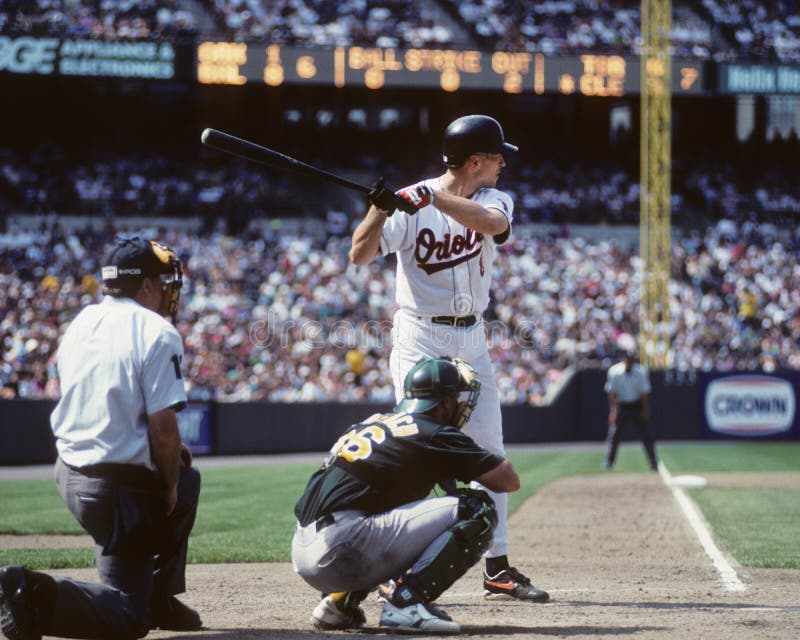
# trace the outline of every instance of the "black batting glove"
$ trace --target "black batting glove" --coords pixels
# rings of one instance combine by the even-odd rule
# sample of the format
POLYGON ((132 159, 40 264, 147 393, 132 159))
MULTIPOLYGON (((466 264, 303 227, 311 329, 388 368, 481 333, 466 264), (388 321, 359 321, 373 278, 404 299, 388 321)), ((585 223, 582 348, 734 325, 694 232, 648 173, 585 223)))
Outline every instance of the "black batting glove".
POLYGON ((393 191, 387 188, 384 184, 384 178, 381 177, 371 185, 370 191, 368 193, 368 201, 378 209, 382 211, 386 212, 387 216, 391 216, 398 207, 398 198, 393 191))

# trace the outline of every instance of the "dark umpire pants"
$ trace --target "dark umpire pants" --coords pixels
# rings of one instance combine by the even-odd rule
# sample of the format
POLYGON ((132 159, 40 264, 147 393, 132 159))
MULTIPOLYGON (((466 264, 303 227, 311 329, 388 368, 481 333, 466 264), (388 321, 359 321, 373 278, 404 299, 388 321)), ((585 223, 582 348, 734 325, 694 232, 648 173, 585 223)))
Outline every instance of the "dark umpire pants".
POLYGON ((178 487, 178 500, 174 512, 167 517, 162 490, 155 475, 144 468, 127 465, 98 465, 94 468, 78 470, 69 467, 59 459, 54 467, 57 489, 68 508, 88 533, 94 538, 96 563, 102 584, 56 578, 57 593, 52 617, 43 630, 45 635, 80 638, 140 638, 150 630, 151 602, 185 591, 185 570, 188 539, 196 516, 200 487, 200 475, 196 469, 181 469, 178 487))
POLYGON ((609 425, 607 440, 607 451, 605 464, 607 468, 611 468, 614 464, 619 444, 622 438, 623 432, 632 430, 638 434, 646 451, 651 468, 655 470, 657 466, 654 441, 650 431, 648 423, 642 416, 642 403, 631 403, 629 404, 618 404, 616 425, 609 425))

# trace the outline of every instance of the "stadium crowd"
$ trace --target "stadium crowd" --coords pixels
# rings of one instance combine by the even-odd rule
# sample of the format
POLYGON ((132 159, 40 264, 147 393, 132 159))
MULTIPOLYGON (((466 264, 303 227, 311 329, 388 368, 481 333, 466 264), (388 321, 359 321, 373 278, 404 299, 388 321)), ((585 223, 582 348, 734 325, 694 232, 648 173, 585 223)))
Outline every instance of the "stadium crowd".
MULTIPOLYGON (((573 54, 589 52, 607 54, 638 54, 641 44, 640 17, 640 3, 611 0, 551 0, 535 3, 505 3, 498 0, 448 0, 479 40, 487 47, 554 54, 573 54)), ((675 2, 671 40, 674 55, 706 59, 710 58, 713 47, 711 27, 686 5, 675 2)))
POLYGON ((728 55, 746 59, 762 59, 779 62, 800 62, 800 8, 796 0, 702 0, 702 5, 714 23, 720 25, 721 34, 731 46, 728 55))
MULTIPOLYGON (((266 400, 277 402, 350 401, 390 402, 394 396, 387 363, 390 346, 390 321, 394 308, 394 271, 389 259, 358 268, 348 263, 349 235, 321 237, 287 234, 276 226, 235 235, 144 229, 172 246, 185 258, 185 285, 178 327, 186 343, 185 374, 191 398, 225 401, 266 400)), ((517 225, 513 239, 501 248, 497 264, 493 304, 485 317, 503 403, 539 403, 568 367, 606 366, 617 345, 634 340, 639 296, 638 259, 633 248, 614 241, 589 240, 564 233, 541 234, 528 225, 517 225)), ((694 232, 675 238, 670 294, 676 369, 800 369, 800 309, 800 235, 771 226, 722 220, 704 235, 694 232)), ((82 306, 100 300, 99 261, 112 229, 65 233, 56 222, 36 232, 15 231, 0 235, 0 337, 3 353, 1 377, 3 397, 55 397, 59 394, 54 362, 58 337, 82 306)))
MULTIPOLYGON (((637 55, 641 47, 639 0, 547 0, 535 3, 510 3, 497 0, 343 0, 334 3, 321 0, 282 0, 268 3, 261 0, 98 0, 9 0, 0 6, 0 34, 95 38, 113 40, 190 37, 195 34, 239 41, 249 40, 301 46, 468 47, 561 54, 596 53, 637 55)), ((753 59, 787 62, 800 62, 800 18, 796 0, 674 0, 671 39, 673 55, 712 60, 753 59)))
MULTIPOLYGON (((11 210, 40 214, 70 214, 136 216, 199 216, 212 222, 222 217, 260 218, 269 215, 324 217, 328 210, 321 191, 307 189, 308 183, 291 173, 264 170, 244 162, 232 162, 212 152, 191 156, 166 152, 154 156, 148 149, 123 155, 111 148, 69 153, 51 141, 32 149, 0 148, 0 200, 11 210), (306 193, 302 201, 295 194, 306 193)), ((506 168, 501 185, 515 197, 518 222, 560 222, 572 224, 637 224, 639 212, 639 177, 606 156, 594 159, 571 153, 565 162, 548 156, 528 157, 523 154, 506 168)), ((673 207, 680 222, 695 218, 714 222, 722 217, 742 221, 751 217, 793 220, 800 211, 800 189, 793 168, 780 160, 800 151, 796 137, 790 142, 777 142, 761 148, 758 167, 741 163, 722 153, 706 160, 694 155, 691 163, 676 158, 673 207)), ((352 153, 349 164, 335 165, 332 159, 308 161, 338 173, 358 172, 357 180, 368 182, 387 171, 381 165, 379 152, 352 153)), ((411 181, 419 168, 417 151, 411 146, 405 153, 395 155, 387 180, 398 187, 411 181)), ((361 215, 360 202, 353 201, 346 213, 352 217, 361 215)), ((307 159, 308 146, 296 156, 307 159)), ((440 169, 433 165, 425 173, 434 173, 440 169)))
POLYGON ((321 0, 300 0, 266 3, 255 0, 208 0, 207 4, 226 37, 235 40, 265 40, 282 44, 312 46, 346 46, 350 45, 392 47, 444 46, 454 41, 454 30, 436 18, 440 15, 431 9, 437 4, 410 0, 343 0, 336 2, 321 0))
POLYGON ((0 8, 0 34, 42 36, 56 36, 66 38, 87 38, 109 40, 178 39, 196 34, 195 15, 179 0, 4 0, 0 8))
POLYGON ((231 162, 220 162, 212 155, 203 161, 183 155, 165 153, 158 155, 146 150, 129 152, 123 156, 117 148, 93 148, 80 151, 72 147, 69 151, 49 140, 35 147, 22 150, 0 147, 0 195, 12 209, 37 214, 67 214, 137 216, 178 216, 197 215, 214 218, 242 210, 250 211, 251 216, 267 215, 260 208, 269 202, 270 209, 289 216, 303 214, 296 200, 291 194, 297 183, 290 174, 275 172, 265 181, 263 171, 231 162))

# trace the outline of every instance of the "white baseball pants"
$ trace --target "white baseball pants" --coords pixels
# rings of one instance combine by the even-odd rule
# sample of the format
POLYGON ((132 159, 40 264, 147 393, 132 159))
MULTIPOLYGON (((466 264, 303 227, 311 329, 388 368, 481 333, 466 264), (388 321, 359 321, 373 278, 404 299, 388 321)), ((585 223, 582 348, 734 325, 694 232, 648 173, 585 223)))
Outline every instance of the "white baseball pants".
MULTIPOLYGON (((483 320, 470 327, 464 328, 435 324, 428 319, 404 310, 398 310, 394 316, 390 367, 397 401, 403 398, 403 382, 410 369, 421 359, 446 356, 463 359, 475 369, 481 382, 481 389, 477 405, 463 431, 479 445, 494 453, 505 455, 500 404, 493 365, 490 359, 483 320)), ((496 493, 488 490, 495 503, 498 517, 498 522, 492 545, 483 556, 488 558, 508 554, 508 501, 506 493, 496 493)), ((486 489, 477 483, 472 483, 474 487, 486 489)))

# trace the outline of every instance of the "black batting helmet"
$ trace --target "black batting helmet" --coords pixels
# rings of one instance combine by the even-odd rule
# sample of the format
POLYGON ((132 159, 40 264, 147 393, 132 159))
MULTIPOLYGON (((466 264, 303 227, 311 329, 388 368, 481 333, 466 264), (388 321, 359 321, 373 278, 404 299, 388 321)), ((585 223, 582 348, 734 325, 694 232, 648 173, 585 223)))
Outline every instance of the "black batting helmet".
POLYGON ((469 115, 458 118, 447 127, 443 139, 443 159, 446 166, 453 168, 461 167, 472 153, 497 153, 506 154, 518 152, 518 147, 505 141, 503 129, 497 120, 485 115, 469 115))
POLYGON ((466 399, 459 402, 452 425, 460 429, 468 420, 477 402, 480 390, 480 382, 474 369, 463 360, 443 357, 424 359, 415 364, 406 376, 404 383, 404 398, 394 408, 395 412, 424 413, 439 405, 447 395, 459 395, 463 392, 467 393, 466 399))

